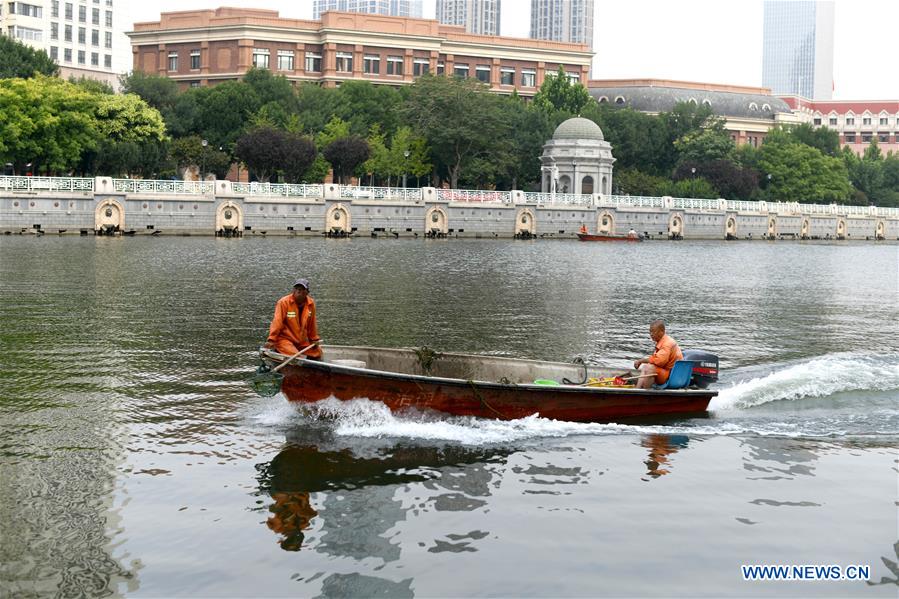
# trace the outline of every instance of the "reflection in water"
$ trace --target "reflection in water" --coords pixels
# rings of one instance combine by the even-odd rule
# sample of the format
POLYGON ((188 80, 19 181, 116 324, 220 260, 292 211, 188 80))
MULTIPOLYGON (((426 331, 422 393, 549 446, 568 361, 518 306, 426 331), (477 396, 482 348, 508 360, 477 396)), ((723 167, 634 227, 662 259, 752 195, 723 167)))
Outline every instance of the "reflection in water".
POLYGON ((669 457, 681 449, 686 448, 689 442, 689 437, 685 435, 651 434, 643 438, 641 442, 642 446, 649 449, 648 459, 645 462, 648 469, 647 474, 653 478, 657 478, 670 473, 669 457))
POLYGON ((812 449, 820 446, 815 443, 769 437, 748 437, 742 441, 749 451, 744 458, 744 470, 753 474, 746 478, 764 480, 792 479, 798 476, 814 476, 815 464, 820 457, 812 449))
POLYGON ((273 502, 267 507, 271 514, 266 523, 269 529, 278 534, 280 547, 289 551, 299 551, 316 516, 320 518, 321 534, 316 551, 362 559, 373 555, 391 562, 399 558, 399 548, 382 535, 398 522, 406 518, 406 510, 400 501, 394 498, 396 488, 415 483, 425 483, 428 488, 439 486, 453 492, 434 498, 435 510, 474 510, 484 503, 467 495, 489 495, 489 477, 483 469, 471 465, 504 457, 510 452, 479 448, 474 449, 456 446, 432 447, 397 445, 385 448, 324 449, 330 442, 325 436, 306 433, 305 438, 288 439, 288 443, 270 462, 257 465, 259 492, 269 495, 273 502), (324 492, 321 506, 313 506, 311 493, 324 492), (453 476, 454 466, 466 465, 464 477, 453 476))
POLYGON ((866 581, 868 585, 872 586, 892 584, 893 585, 899 586, 899 540, 892 546, 897 559, 894 561, 886 557, 881 557, 882 563, 888 568, 895 578, 890 578, 883 575, 879 581, 866 581))

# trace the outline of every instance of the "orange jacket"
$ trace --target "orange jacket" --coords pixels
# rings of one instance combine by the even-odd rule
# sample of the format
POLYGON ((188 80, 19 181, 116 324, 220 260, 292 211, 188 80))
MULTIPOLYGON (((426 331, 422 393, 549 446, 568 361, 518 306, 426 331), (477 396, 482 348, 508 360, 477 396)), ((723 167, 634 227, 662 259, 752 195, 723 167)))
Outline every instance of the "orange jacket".
POLYGON ((676 361, 683 359, 683 355, 676 341, 671 337, 666 334, 657 342, 655 353, 649 357, 649 362, 655 366, 666 371, 670 371, 676 361))
MULTIPOLYGON (((311 297, 307 297, 302 307, 297 306, 291 293, 277 300, 275 311, 267 341, 279 348, 289 347, 285 341, 294 346, 297 351, 321 339, 317 331, 315 302, 311 297)), ((321 352, 319 348, 315 348, 306 353, 311 357, 321 357, 321 352)))

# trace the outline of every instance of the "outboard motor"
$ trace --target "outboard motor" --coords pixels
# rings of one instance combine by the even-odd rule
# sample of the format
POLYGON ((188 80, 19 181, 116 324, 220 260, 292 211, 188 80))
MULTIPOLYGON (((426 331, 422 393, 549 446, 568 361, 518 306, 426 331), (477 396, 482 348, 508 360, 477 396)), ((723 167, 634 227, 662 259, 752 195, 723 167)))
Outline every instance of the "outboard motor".
POLYGON ((715 383, 718 379, 719 361, 718 356, 703 350, 694 350, 683 350, 684 360, 693 362, 693 368, 691 380, 691 385, 703 389, 707 388, 711 383, 715 383))

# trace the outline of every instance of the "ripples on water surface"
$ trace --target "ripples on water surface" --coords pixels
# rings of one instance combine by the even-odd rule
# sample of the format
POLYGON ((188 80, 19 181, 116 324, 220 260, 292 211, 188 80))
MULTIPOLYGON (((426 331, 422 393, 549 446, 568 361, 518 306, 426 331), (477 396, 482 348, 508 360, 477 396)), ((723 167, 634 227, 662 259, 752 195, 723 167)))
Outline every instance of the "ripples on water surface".
POLYGON ((57 238, 0 238, 0 338, 2 342, 0 582, 3 595, 266 596, 359 596, 818 595, 893 596, 897 593, 897 449, 899 445, 899 320, 896 245, 684 242, 612 246, 566 242, 142 238, 125 239, 57 238), (682 347, 706 348, 722 356, 722 380, 709 417, 642 425, 564 423, 532 418, 509 422, 390 413, 377 403, 327 401, 309 410, 253 395, 243 380, 255 366, 254 349, 264 338, 274 302, 299 274, 311 278, 323 335, 330 343, 420 347, 556 360, 576 358, 621 365, 650 349, 646 323, 661 315, 682 347), (870 564, 872 582, 743 582, 740 564, 870 564))

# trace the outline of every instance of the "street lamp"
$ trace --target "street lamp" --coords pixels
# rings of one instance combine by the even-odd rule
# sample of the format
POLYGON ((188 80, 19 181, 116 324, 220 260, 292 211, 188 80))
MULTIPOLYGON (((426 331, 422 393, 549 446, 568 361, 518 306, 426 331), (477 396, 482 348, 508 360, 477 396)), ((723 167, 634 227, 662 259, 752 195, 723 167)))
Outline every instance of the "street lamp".
POLYGON ((404 160, 403 186, 403 188, 406 188, 407 182, 407 162, 410 155, 410 151, 408 149, 403 152, 404 160))
POLYGON ((695 167, 691 167, 691 196, 695 197, 696 193, 695 192, 695 179, 696 169, 695 167))
POLYGON ((205 169, 206 149, 208 145, 208 140, 203 139, 201 143, 202 147, 203 147, 201 161, 200 181, 206 180, 204 175, 205 169))

